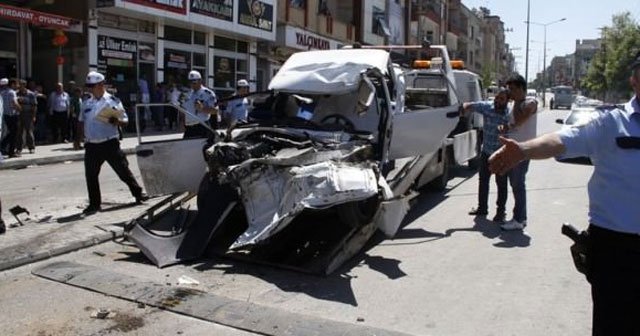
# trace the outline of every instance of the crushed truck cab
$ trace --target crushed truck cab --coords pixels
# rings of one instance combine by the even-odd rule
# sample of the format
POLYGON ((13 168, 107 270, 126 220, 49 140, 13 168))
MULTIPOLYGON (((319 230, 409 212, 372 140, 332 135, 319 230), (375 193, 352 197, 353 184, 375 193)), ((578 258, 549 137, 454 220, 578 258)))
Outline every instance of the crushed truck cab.
POLYGON ((448 156, 447 149, 453 142, 448 137, 459 121, 459 104, 446 50, 440 45, 433 49, 445 53, 440 56, 444 67, 423 78, 393 64, 386 50, 351 49, 299 52, 289 58, 269 84, 269 91, 252 95, 251 122, 237 127, 228 134, 219 129, 207 140, 180 140, 139 145, 138 158, 146 189, 155 195, 189 192, 197 195, 197 213, 193 219, 167 233, 159 232, 152 221, 139 221, 127 227, 127 235, 149 259, 161 267, 212 253, 258 261, 309 272, 329 274, 359 251, 378 229, 393 238, 409 208, 409 199, 415 195, 414 191, 442 174, 440 168, 448 156), (188 176, 172 168, 173 160, 181 167, 188 166, 188 176), (414 105, 418 95, 435 97, 414 105), (425 87, 417 87, 416 82, 434 81, 425 87), (166 180, 180 179, 179 184, 166 180))

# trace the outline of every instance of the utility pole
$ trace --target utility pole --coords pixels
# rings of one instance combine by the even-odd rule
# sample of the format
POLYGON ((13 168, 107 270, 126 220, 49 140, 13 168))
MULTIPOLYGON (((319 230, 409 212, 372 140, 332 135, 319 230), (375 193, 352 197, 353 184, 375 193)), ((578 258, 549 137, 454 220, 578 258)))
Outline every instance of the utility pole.
MULTIPOLYGON (((546 23, 539 23, 535 22, 527 21, 527 25, 532 24, 543 26, 544 30, 544 40, 543 45, 544 43, 543 49, 544 47, 543 56, 543 61, 542 84, 542 89, 543 107, 547 106, 546 105, 546 53, 547 45, 546 47, 547 26, 556 23, 561 22, 566 20, 566 18, 561 18, 561 19, 553 21, 546 23)), ((529 39, 527 39, 527 46, 529 42, 529 39)), ((528 47, 527 49, 527 56, 528 54, 528 47)))
POLYGON ((528 85, 528 76, 529 56, 529 37, 530 29, 529 31, 530 26, 529 21, 530 23, 530 0, 528 0, 527 3, 527 25, 526 38, 526 42, 525 71, 525 80, 528 85))

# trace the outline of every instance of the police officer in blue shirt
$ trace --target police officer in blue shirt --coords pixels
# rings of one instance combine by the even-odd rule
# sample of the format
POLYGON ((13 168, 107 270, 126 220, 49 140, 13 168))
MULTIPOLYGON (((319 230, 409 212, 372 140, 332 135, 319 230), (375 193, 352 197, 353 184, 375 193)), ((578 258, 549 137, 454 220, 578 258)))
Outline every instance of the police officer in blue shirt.
POLYGON ((249 100, 245 97, 249 92, 249 84, 247 80, 243 79, 238 80, 236 87, 236 93, 233 95, 238 97, 233 99, 227 103, 223 118, 227 125, 231 128, 238 122, 246 122, 248 117, 249 100))
POLYGON ((92 71, 87 74, 85 85, 92 92, 92 98, 84 101, 78 119, 84 129, 85 141, 85 155, 84 159, 86 180, 89 197, 89 206, 82 212, 88 215, 101 210, 101 198, 99 182, 98 178, 102 164, 106 161, 116 173, 121 180, 127 184, 131 193, 135 197, 136 203, 140 203, 148 199, 136 181, 128 165, 127 159, 120 147, 118 126, 125 126, 128 122, 128 117, 120 100, 106 91, 105 86, 105 77, 98 72, 92 71))
POLYGON ((490 170, 502 175, 519 162, 526 159, 542 159, 556 156, 565 158, 589 156, 595 167, 588 185, 589 207, 589 220, 587 252, 587 278, 591 284, 593 305, 593 335, 640 335, 640 255, 640 52, 631 66, 630 82, 635 96, 621 108, 616 108, 583 126, 564 128, 554 133, 549 133, 525 142, 501 138, 503 145, 490 159, 490 170))
POLYGON ((191 115, 185 115, 185 132, 182 138, 194 138, 207 137, 209 134, 207 128, 201 123, 215 127, 217 126, 217 119, 218 115, 217 100, 215 93, 211 90, 203 85, 201 74, 197 71, 193 70, 188 75, 188 79, 190 83, 191 87, 187 101, 184 103, 184 107, 191 115))

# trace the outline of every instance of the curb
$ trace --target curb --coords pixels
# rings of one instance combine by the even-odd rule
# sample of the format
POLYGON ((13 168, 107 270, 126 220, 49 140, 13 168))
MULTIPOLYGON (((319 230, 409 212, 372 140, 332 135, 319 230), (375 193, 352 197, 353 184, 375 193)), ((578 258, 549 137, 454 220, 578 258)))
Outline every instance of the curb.
POLYGON ((119 231, 111 231, 91 236, 79 241, 75 241, 65 245, 65 246, 53 248, 49 250, 30 253, 14 259, 8 260, 0 260, 0 271, 3 271, 39 261, 54 257, 71 252, 97 245, 113 239, 124 237, 124 230, 119 231))
MULTIPOLYGON (((13 160, 5 160, 2 162, 0 162, 0 170, 13 169, 20 169, 25 168, 29 166, 36 165, 44 165, 51 164, 60 163, 68 161, 82 161, 84 158, 84 151, 78 153, 68 154, 38 158, 13 160)), ((122 151, 127 155, 135 154, 135 148, 122 148, 122 151)))

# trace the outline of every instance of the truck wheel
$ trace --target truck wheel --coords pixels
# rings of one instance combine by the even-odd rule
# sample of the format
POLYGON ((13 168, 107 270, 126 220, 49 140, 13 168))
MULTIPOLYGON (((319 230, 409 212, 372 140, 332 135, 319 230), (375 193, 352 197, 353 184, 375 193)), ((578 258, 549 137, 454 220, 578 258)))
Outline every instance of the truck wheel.
POLYGON ((365 200, 345 203, 337 206, 337 213, 339 218, 342 222, 350 227, 355 228, 368 224, 373 218, 379 206, 379 199, 377 195, 365 200))
POLYGON ((428 183, 429 189, 439 192, 445 191, 448 183, 449 177, 449 171, 451 163, 451 158, 447 150, 445 153, 443 164, 443 169, 442 174, 437 177, 433 180, 428 183))

